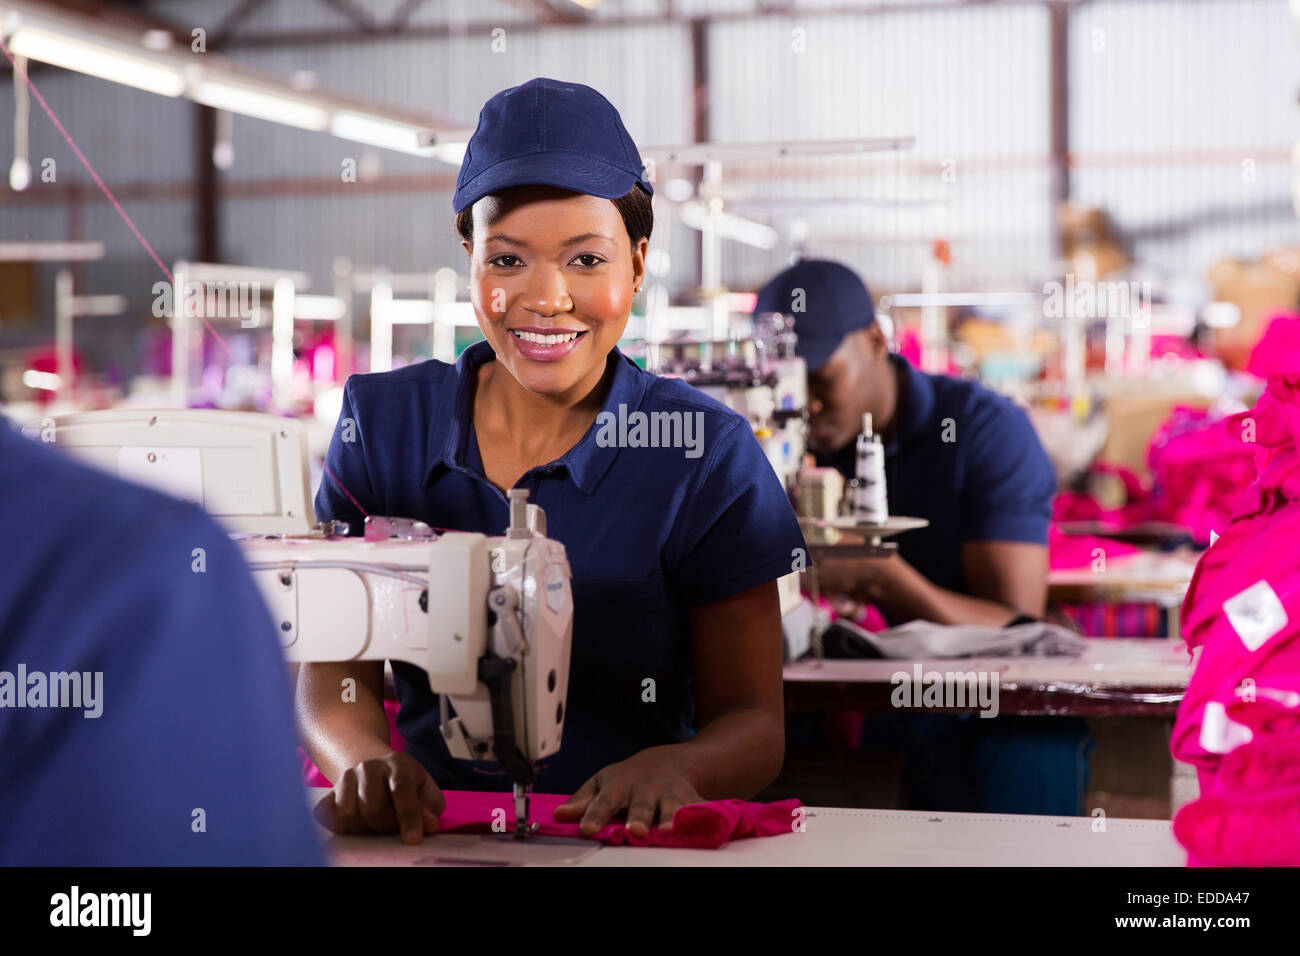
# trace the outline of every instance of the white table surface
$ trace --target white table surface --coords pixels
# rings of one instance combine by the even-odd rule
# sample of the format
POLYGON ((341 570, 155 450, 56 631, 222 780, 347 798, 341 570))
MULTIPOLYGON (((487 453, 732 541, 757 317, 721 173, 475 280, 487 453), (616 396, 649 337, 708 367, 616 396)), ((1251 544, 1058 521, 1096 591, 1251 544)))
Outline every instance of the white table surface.
POLYGON ((912 660, 888 659, 798 661, 784 665, 785 682, 853 682, 890 683, 892 675, 902 670, 910 675, 918 662, 924 671, 977 671, 998 672, 1000 687, 1051 684, 1101 686, 1141 686, 1186 689, 1193 668, 1185 643, 1166 639, 1090 638, 1086 652, 1081 657, 988 657, 912 660))
MULTIPOLYGON (((1174 839, 1169 821, 1015 815, 967 814, 809 807, 802 832, 737 841, 714 850, 598 846, 576 864, 584 866, 1034 866, 1184 866, 1186 854, 1174 839)), ((388 866, 431 865, 450 852, 476 854, 475 846, 501 848, 504 841, 471 834, 449 834, 427 837, 420 845, 406 846, 395 836, 329 836, 327 850, 336 866, 388 866)), ((544 863, 546 848, 508 848, 522 864, 544 863)), ((312 789, 313 802, 328 791, 312 789)))
POLYGON ((1103 591, 1113 595, 1123 595, 1132 600, 1147 598, 1181 599, 1191 581, 1199 555, 1188 552, 1169 553, 1150 551, 1110 558, 1104 571, 1096 571, 1090 567, 1051 570, 1048 575, 1049 593, 1057 589, 1070 588, 1103 591))

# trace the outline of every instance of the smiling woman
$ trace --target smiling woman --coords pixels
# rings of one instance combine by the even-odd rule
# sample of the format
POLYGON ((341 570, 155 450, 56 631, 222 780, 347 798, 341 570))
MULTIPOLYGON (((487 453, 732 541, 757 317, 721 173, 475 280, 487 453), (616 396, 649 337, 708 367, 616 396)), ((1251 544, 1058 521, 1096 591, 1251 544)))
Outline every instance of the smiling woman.
MULTIPOLYGON (((470 257, 471 297, 482 330, 498 361, 481 366, 475 394, 475 426, 487 476, 504 491, 534 462, 561 456, 592 426, 606 391, 607 360, 625 330, 633 297, 643 277, 648 236, 636 237, 612 200, 548 186, 523 185, 478 199, 467 213, 469 237, 461 241, 470 257)), ((624 200, 625 205, 651 201, 639 186, 632 187, 641 200, 624 200)))
MULTIPOLYGON (((504 331, 524 358, 534 361, 553 361, 567 357, 585 344, 587 356, 607 355, 624 331, 632 296, 639 290, 653 219, 651 197, 639 183, 612 201, 548 186, 521 186, 488 195, 457 215, 456 226, 472 262, 471 288, 479 316, 503 317, 512 292, 535 296, 541 315, 549 308, 582 314, 600 323, 593 327, 550 325, 506 326, 504 331), (546 269, 549 265, 567 274, 561 283, 569 300, 547 303, 546 269), (587 225, 588 231, 566 237, 556 228, 587 225), (482 243, 475 244, 476 224, 482 243)), ((492 333, 484 330, 490 342, 498 344, 492 333)))
MULTIPOLYGON (((591 833, 621 814, 634 834, 670 824, 676 807, 702 800, 750 797, 774 779, 784 758, 780 614, 775 579, 791 572, 805 546, 790 504, 745 419, 681 381, 650 376, 617 349, 642 278, 652 220, 651 185, 617 111, 595 89, 541 78, 495 95, 484 108, 467 150, 453 204, 469 265, 472 302, 483 337, 452 366, 436 361, 349 379, 316 506, 318 517, 360 524, 364 511, 417 518, 437 527, 497 534, 508 524, 506 491, 523 486, 547 514, 548 535, 564 544, 573 575, 575 612, 563 746, 536 779, 537 792, 574 794, 555 814, 591 833)), ((322 802, 321 817, 335 830, 401 830, 408 842, 436 829, 444 789, 507 790, 511 781, 493 765, 453 759, 441 739, 439 701, 419 668, 393 663, 407 753, 393 753, 382 706, 383 672, 378 664, 304 664, 297 690, 306 748, 335 786, 322 802), (355 680, 356 702, 339 703, 340 680, 355 680)))

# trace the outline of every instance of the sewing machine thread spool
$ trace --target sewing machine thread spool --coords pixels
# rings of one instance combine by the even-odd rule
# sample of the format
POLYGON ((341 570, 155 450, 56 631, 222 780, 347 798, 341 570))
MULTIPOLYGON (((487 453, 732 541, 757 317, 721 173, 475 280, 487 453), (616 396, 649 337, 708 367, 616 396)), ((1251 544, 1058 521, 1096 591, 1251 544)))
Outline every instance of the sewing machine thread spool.
POLYGON ((864 429, 857 439, 855 469, 855 477, 850 484, 851 513, 858 520, 875 523, 884 523, 888 518, 887 490, 885 481, 884 450, 879 436, 873 432, 871 414, 867 412, 864 416, 864 429))

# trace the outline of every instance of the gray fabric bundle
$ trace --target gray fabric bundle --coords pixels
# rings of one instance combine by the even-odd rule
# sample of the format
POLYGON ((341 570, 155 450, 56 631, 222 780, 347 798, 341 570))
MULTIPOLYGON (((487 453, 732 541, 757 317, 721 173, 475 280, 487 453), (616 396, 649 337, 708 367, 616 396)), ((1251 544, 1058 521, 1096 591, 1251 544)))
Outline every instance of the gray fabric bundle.
POLYGON ((1062 627, 1044 622, 1031 622, 1004 628, 968 625, 942 625, 918 620, 874 634, 842 621, 836 623, 841 626, 848 626, 870 644, 885 658, 908 659, 951 658, 983 656, 1081 656, 1087 645, 1087 640, 1062 627))

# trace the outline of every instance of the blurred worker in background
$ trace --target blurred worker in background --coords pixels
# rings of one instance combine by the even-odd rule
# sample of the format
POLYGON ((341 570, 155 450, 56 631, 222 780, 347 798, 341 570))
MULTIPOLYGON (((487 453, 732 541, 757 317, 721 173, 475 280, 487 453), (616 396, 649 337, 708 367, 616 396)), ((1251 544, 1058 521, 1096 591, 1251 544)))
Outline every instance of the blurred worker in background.
MULTIPOLYGON (((1001 626, 1041 617, 1045 610, 1048 565, 1047 534, 1057 477, 1027 415, 1012 402, 977 383, 921 372, 891 350, 864 282, 844 264, 802 259, 776 276, 759 293, 754 313, 777 312, 793 317, 798 351, 808 366, 809 421, 808 444, 819 465, 834 467, 850 480, 855 474, 855 442, 868 412, 883 442, 889 514, 927 519, 929 526, 899 535, 897 554, 884 558, 829 559, 816 562, 822 592, 877 607, 891 626, 918 619, 942 624, 1001 626)), ((1088 733, 1083 723, 1009 718, 994 721, 914 713, 905 720, 865 721, 867 746, 897 737, 912 754, 909 771, 914 804, 923 809, 1053 813, 1079 813, 1088 733), (1047 782, 1009 788, 1016 775, 1027 773, 1047 782)))
POLYGON ((1057 478, 1026 414, 1003 397, 974 382, 923 373, 889 350, 887 337, 875 319, 871 297, 861 279, 845 266, 830 261, 802 260, 778 275, 760 291, 755 312, 781 312, 794 317, 798 351, 808 366, 810 418, 807 442, 819 465, 834 467, 850 480, 854 476, 855 442, 868 412, 884 443, 889 513, 928 519, 929 526, 898 536, 899 554, 886 559, 840 559, 818 562, 822 590, 847 594, 878 606, 892 624, 918 618, 944 624, 1004 625, 1020 615, 1041 616, 1045 609, 1048 564, 1046 540, 1057 478))

